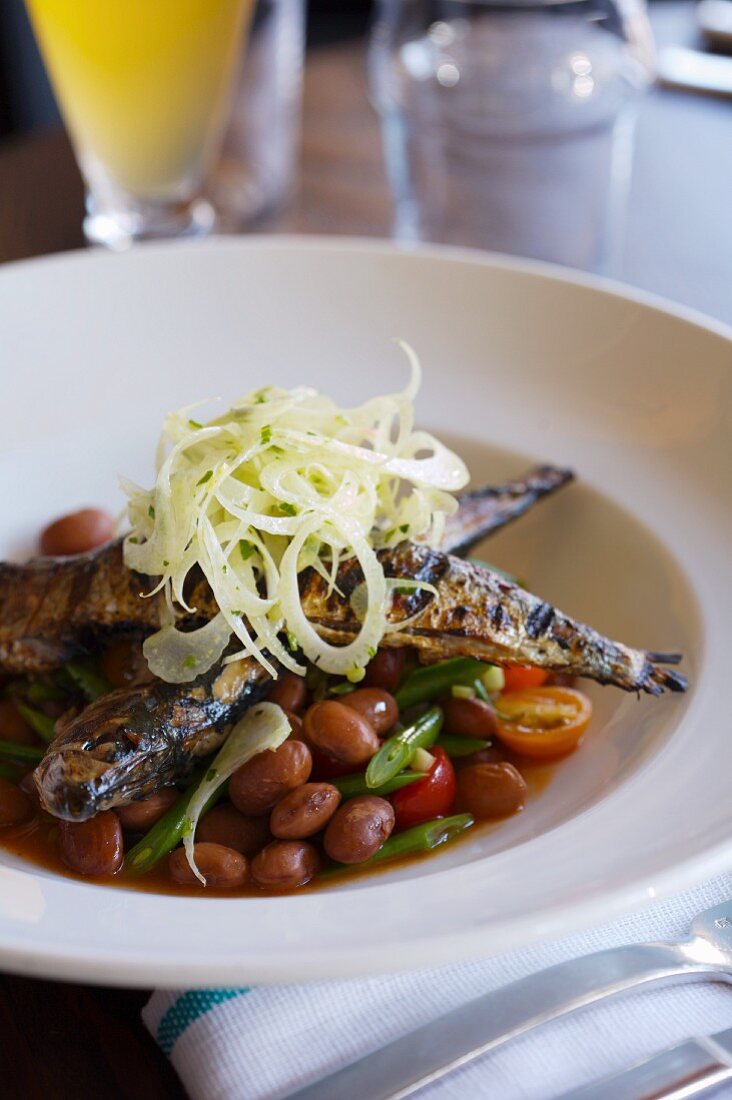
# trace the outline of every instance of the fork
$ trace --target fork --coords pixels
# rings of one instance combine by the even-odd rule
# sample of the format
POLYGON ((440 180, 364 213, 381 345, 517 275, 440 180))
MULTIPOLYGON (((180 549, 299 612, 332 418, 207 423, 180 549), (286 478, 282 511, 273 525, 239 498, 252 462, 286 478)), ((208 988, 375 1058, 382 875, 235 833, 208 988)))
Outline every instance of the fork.
POLYGON ((712 980, 732 982, 732 899, 695 916, 689 936, 677 942, 653 942, 612 948, 558 964, 479 997, 327 1077, 291 1095, 290 1100, 341 1100, 345 1096, 358 1096, 359 1100, 402 1100, 463 1065, 538 1026, 608 997, 634 988, 680 980, 712 980))

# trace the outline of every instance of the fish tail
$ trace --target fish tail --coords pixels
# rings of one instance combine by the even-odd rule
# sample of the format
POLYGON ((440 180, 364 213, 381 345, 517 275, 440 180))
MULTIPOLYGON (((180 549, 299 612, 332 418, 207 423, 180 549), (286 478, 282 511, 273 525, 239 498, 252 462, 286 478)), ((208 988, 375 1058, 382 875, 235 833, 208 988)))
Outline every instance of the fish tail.
POLYGON ((686 691, 688 686, 686 677, 681 673, 670 668, 664 667, 664 663, 676 663, 681 658, 678 654, 665 655, 654 653, 647 653, 640 688, 648 694, 659 695, 666 691, 677 693, 682 693, 686 691))
POLYGON ((683 659, 683 655, 679 653, 667 653, 650 651, 646 653, 647 660, 653 664, 657 664, 678 665, 683 659))

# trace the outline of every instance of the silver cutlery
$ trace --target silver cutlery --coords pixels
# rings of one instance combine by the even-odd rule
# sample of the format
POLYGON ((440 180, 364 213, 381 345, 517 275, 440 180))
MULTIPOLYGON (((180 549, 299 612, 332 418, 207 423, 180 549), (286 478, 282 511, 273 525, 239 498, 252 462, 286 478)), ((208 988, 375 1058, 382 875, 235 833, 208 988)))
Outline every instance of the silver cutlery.
POLYGON ((690 936, 677 942, 659 942, 616 947, 555 965, 472 1001, 292 1095, 290 1100, 341 1100, 350 1095, 362 1100, 401 1100, 533 1028, 614 995, 635 988, 680 980, 712 980, 732 982, 732 900, 698 914, 692 924, 690 936))
POLYGON ((679 1100, 713 1094, 723 1086, 732 1086, 732 1028, 709 1036, 694 1038, 673 1047, 624 1071, 605 1077, 598 1081, 565 1094, 561 1100, 679 1100))

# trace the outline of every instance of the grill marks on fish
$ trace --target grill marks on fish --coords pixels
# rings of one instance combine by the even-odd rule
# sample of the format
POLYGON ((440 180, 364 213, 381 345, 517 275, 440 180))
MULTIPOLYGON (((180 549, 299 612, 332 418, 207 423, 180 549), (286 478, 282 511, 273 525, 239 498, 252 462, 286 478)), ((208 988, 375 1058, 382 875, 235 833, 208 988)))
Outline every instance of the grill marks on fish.
MULTIPOLYGON (((427 663, 462 654, 502 664, 530 664, 549 669, 566 671, 629 690, 657 695, 664 690, 684 691, 685 678, 665 666, 678 660, 675 654, 646 653, 611 641, 496 574, 440 552, 406 543, 379 555, 387 577, 419 581, 431 588, 396 592, 388 617, 393 628, 381 644, 416 646, 427 663)), ((55 815, 80 821, 103 809, 130 802, 188 773, 195 759, 218 748, 228 725, 265 692, 272 681, 253 657, 229 666, 219 666, 189 685, 171 685, 156 681, 141 688, 117 691, 98 700, 62 729, 36 772, 37 785, 45 806, 55 815)), ((300 577, 301 600, 307 616, 326 639, 337 644, 349 641, 360 629, 349 598, 332 590, 314 570, 307 570, 300 577)), ((337 586, 341 593, 353 592, 364 581, 358 563, 349 559, 338 569, 337 586)))
MULTIPOLYGON (((162 622, 162 597, 140 598, 140 594, 150 592, 154 586, 150 579, 126 570, 121 539, 93 552, 68 558, 42 558, 22 564, 0 563, 0 668, 10 674, 30 674, 46 672, 94 648, 110 634, 130 629, 152 634, 162 622)), ((499 488, 484 488, 460 495, 458 512, 447 520, 443 549, 463 553, 477 542, 525 512, 538 500, 565 484, 573 477, 570 471, 543 466, 499 488)), ((187 603, 198 608, 197 622, 203 622, 216 612, 212 594, 202 577, 193 573, 186 587, 187 603)))
MULTIPOLYGON (((449 656, 463 655, 503 664, 533 665, 551 670, 568 672, 628 690, 656 695, 669 691, 684 691, 687 685, 683 676, 664 666, 677 663, 679 657, 633 649, 603 636, 502 577, 450 555, 406 543, 379 555, 388 577, 422 580, 437 590, 437 595, 425 588, 412 594, 396 594, 388 618, 391 629, 381 644, 416 646, 428 660, 439 660, 449 656)), ((302 602, 307 615, 327 641, 346 642, 356 634, 359 625, 349 603, 334 591, 328 596, 327 585, 313 569, 302 574, 300 587, 302 602)), ((345 562, 351 586, 357 578, 358 566, 345 562)))
POLYGON ((119 540, 90 553, 67 558, 39 558, 24 564, 0 563, 0 666, 5 672, 29 674, 51 670, 93 647, 106 637, 128 630, 151 632, 159 628, 161 608, 158 599, 141 599, 141 592, 150 591, 149 581, 124 567, 122 544, 119 540))
POLYGON ((91 703, 80 715, 62 726, 34 774, 39 796, 46 809, 59 818, 77 821, 86 820, 101 811, 142 798, 165 785, 188 775, 197 759, 219 749, 231 725, 271 687, 271 678, 257 662, 248 661, 215 668, 188 685, 168 684, 158 680, 139 687, 116 690, 91 703))

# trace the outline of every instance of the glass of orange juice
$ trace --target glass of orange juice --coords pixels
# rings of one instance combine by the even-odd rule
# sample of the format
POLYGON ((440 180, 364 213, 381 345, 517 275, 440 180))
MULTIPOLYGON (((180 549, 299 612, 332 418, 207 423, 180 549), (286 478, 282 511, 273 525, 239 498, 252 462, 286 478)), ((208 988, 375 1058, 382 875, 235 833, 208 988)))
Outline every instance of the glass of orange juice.
POLYGON ((26 0, 30 16, 87 184, 87 215, 83 226, 88 240, 120 250, 143 238, 202 234, 213 229, 216 214, 201 193, 207 169, 218 148, 227 118, 241 46, 256 0, 26 0))

